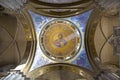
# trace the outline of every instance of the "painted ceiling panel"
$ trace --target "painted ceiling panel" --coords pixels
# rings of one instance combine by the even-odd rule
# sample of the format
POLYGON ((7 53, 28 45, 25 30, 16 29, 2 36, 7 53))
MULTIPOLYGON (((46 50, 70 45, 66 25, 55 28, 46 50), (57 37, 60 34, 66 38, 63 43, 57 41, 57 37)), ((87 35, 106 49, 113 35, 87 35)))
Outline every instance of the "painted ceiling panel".
MULTIPOLYGON (((62 19, 67 20, 73 23, 79 28, 81 35, 81 48, 75 57, 74 56, 71 60, 65 61, 63 62, 68 63, 84 67, 91 70, 91 66, 88 60, 86 53, 84 41, 84 36, 87 22, 92 11, 91 9, 90 11, 88 11, 82 14, 75 16, 66 18, 62 18, 62 19)), ((38 43, 37 46, 36 52, 33 64, 30 71, 42 66, 53 63, 57 63, 58 62, 50 59, 45 55, 44 54, 41 49, 40 46, 40 41, 39 43, 40 39, 40 34, 43 27, 51 21, 58 19, 60 18, 55 18, 47 17, 37 14, 31 11, 29 11, 29 12, 31 16, 35 27, 37 38, 38 43)))

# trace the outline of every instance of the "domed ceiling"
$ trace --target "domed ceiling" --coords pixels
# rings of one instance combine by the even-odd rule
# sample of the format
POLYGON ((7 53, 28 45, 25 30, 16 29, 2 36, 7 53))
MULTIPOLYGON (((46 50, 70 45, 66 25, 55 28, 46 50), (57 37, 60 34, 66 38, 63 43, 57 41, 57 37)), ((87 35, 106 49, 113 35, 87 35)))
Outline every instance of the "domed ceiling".
POLYGON ((90 15, 92 11, 93 10, 90 10, 82 14, 76 16, 65 18, 55 18, 43 16, 39 14, 37 14, 31 11, 29 12, 31 16, 34 23, 37 37, 38 44, 37 42, 37 48, 35 54, 35 56, 33 64, 31 68, 31 70, 36 69, 38 67, 52 63, 57 63, 61 62, 70 63, 81 66, 85 67, 89 69, 91 69, 91 67, 87 58, 84 42, 84 38, 85 32, 86 24, 90 15))
MULTIPOLYGON (((119 44, 119 36, 115 37, 114 28, 120 27, 119 20, 119 13, 120 15, 119 7, 120 1, 118 0, 61 0, 28 0, 30 1, 24 0, 1 0, 0 3, 0 40, 0 49, 1 47, 0 54, 0 67, 4 67, 6 65, 12 64, 16 65, 21 64, 25 64, 25 67, 23 69, 23 73, 33 75, 32 77, 36 78, 32 73, 36 73, 38 79, 49 79, 49 77, 54 80, 54 77, 50 77, 50 75, 55 74, 59 78, 55 80, 62 79, 66 79, 67 74, 72 75, 77 75, 69 79, 75 79, 79 80, 79 76, 82 80, 83 76, 82 75, 87 72, 91 74, 93 73, 97 76, 97 80, 105 71, 110 71, 116 73, 119 69, 119 56, 116 50, 119 52, 119 48, 116 49, 115 40, 118 40, 119 44), (38 75, 37 73, 40 69, 40 73, 38 75), (53 68, 46 68, 46 66, 53 68), (48 72, 45 74, 42 72, 48 72), (62 75, 66 73, 66 76, 62 75), (10 15, 6 15, 6 13, 9 14, 10 15), (24 61, 24 57, 26 57, 24 61), (76 73, 77 71, 78 69, 78 73, 76 73), (27 63, 26 61, 27 58, 27 63)), ((94 77, 94 74, 89 76, 94 77)), ((100 79, 103 80, 105 79, 100 79)))

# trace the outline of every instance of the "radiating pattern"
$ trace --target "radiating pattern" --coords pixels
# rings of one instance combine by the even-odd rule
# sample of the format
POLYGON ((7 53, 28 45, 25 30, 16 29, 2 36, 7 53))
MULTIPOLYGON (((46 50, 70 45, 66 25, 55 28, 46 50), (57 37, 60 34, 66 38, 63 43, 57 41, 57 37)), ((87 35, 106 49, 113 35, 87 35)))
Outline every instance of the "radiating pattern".
MULTIPOLYGON (((77 26, 81 33, 81 37, 82 41, 81 48, 77 55, 72 59, 66 62, 67 63, 69 63, 77 65, 84 67, 88 69, 91 69, 91 67, 88 60, 85 49, 84 40, 84 36, 87 22, 92 11, 92 10, 89 11, 84 13, 76 16, 65 18, 63 19, 68 20, 72 22, 77 25, 77 26)), ((37 40, 38 42, 36 51, 35 58, 33 64, 31 68, 31 70, 38 68, 38 67, 52 63, 54 63, 56 62, 51 60, 43 54, 40 48, 39 43, 40 45, 39 40, 39 35, 42 27, 48 23, 49 22, 56 19, 57 18, 52 18, 43 16, 30 11, 29 12, 32 18, 35 28, 37 36, 37 40)))
POLYGON ((66 60, 70 59, 76 55, 79 50, 81 42, 80 37, 81 37, 80 34, 79 30, 76 27, 76 25, 69 21, 64 19, 56 19, 52 21, 51 21, 45 25, 43 29, 41 31, 39 37, 40 35, 40 41, 39 39, 40 45, 40 46, 45 55, 50 58, 56 61, 60 60, 64 61, 62 60, 66 60))

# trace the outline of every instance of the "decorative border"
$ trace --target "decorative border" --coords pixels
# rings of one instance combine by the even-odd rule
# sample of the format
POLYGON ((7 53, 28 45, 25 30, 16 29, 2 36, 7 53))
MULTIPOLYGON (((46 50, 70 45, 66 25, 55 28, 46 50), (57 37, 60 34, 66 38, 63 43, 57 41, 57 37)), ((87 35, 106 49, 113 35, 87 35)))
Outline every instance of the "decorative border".
MULTIPOLYGON (((74 50, 75 54, 70 56, 70 58, 63 60, 65 59, 61 60, 57 59, 53 59, 49 56, 47 55, 45 51, 44 51, 42 46, 41 45, 41 44, 39 44, 41 48, 43 53, 49 58, 55 61, 60 62, 66 61, 69 60, 77 55, 78 52, 80 51, 81 47, 82 40, 81 33, 78 27, 76 26, 78 25, 76 25, 70 21, 65 19, 55 19, 49 22, 45 25, 41 27, 41 29, 39 37, 40 40, 38 41, 41 43, 41 39, 40 39, 42 34, 43 34, 44 31, 48 24, 49 25, 51 22, 52 24, 55 20, 55 22, 60 21, 61 21, 65 22, 63 21, 71 23, 73 26, 74 24, 74 28, 76 28, 77 32, 79 32, 78 36, 79 34, 80 36, 80 42, 79 43, 81 44, 77 45, 80 47, 75 51, 74 50)), ((73 53, 72 52, 72 54, 73 54, 73 53)))
POLYGON ((102 10, 100 10, 96 8, 95 8, 90 17, 88 22, 87 27, 85 33, 86 31, 85 36, 85 45, 87 53, 88 58, 92 67, 94 70, 92 70, 96 73, 97 73, 101 70, 99 66, 99 64, 97 64, 96 60, 98 56, 97 55, 96 50, 94 44, 94 37, 96 28, 98 24, 101 19, 101 14, 100 16, 101 11, 102 10))

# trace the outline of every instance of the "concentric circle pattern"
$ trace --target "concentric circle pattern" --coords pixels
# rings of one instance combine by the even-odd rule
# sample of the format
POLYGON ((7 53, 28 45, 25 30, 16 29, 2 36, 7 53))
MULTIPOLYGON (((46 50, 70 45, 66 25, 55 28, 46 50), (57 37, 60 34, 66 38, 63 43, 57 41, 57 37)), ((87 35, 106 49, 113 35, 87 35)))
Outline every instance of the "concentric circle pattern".
POLYGON ((53 59, 59 59, 64 60, 69 59, 76 54, 80 47, 80 34, 76 26, 72 23, 68 21, 64 20, 56 20, 54 21, 53 21, 47 24, 43 30, 41 31, 43 31, 41 35, 42 36, 41 39, 41 43, 43 47, 42 48, 44 53, 48 55, 47 56, 51 57, 53 59))

